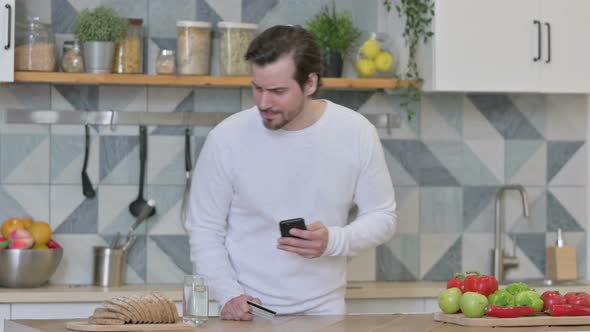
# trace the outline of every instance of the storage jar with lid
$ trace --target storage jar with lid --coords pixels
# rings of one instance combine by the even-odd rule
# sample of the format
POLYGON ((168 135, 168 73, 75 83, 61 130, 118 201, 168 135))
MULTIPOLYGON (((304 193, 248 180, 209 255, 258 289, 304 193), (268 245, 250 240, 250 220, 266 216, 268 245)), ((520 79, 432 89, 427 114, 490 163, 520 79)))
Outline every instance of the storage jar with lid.
POLYGON ((255 37, 258 26, 250 23, 228 22, 224 21, 218 23, 220 35, 220 66, 222 75, 245 76, 250 75, 250 65, 244 58, 250 43, 255 37))
POLYGON ((211 24, 207 22, 193 21, 177 21, 177 69, 179 74, 186 75, 209 75, 210 51, 210 47, 211 39, 210 35, 211 29, 211 24))
POLYGON ((40 22, 39 17, 33 17, 24 24, 20 24, 17 29, 15 41, 16 45, 14 54, 15 58, 15 70, 20 71, 54 71, 55 67, 55 39, 53 33, 48 25, 40 22))
POLYGON ((65 41, 63 45, 63 52, 61 65, 64 72, 79 73, 84 71, 83 58, 80 44, 76 41, 65 41))
POLYGON ((143 72, 143 19, 128 19, 128 25, 126 37, 116 45, 113 67, 113 72, 121 74, 138 74, 143 72))
POLYGON ((168 75, 176 73, 176 67, 175 54, 173 50, 162 49, 159 54, 156 60, 156 74, 166 74, 168 75))

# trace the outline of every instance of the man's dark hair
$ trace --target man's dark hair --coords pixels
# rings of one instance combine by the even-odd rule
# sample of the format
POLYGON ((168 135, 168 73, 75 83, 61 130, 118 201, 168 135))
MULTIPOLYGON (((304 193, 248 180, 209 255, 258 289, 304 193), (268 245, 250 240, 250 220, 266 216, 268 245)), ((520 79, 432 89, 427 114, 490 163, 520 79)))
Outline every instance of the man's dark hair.
POLYGON ((246 53, 245 58, 249 62, 260 66, 273 63, 284 55, 291 54, 295 64, 295 69, 294 78, 298 83, 302 90, 309 77, 310 72, 318 74, 318 81, 316 90, 313 96, 317 94, 321 85, 321 75, 323 68, 322 51, 315 37, 309 32, 300 26, 295 26, 277 25, 266 30, 256 37, 250 44, 246 53))

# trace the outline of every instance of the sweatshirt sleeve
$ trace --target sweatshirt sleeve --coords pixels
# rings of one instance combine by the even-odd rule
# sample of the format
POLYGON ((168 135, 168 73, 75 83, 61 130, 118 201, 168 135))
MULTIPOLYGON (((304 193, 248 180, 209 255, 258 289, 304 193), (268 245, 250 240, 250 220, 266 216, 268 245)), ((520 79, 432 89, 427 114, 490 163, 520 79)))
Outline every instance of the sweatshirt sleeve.
POLYGON ((234 270, 230 262, 227 250, 224 245, 227 227, 227 218, 233 194, 231 166, 227 151, 228 146, 224 146, 220 143, 213 130, 209 135, 200 153, 193 172, 189 207, 185 228, 189 234, 190 256, 196 273, 207 276, 209 289, 213 298, 220 304, 220 308, 229 300, 244 293, 244 289, 239 284, 234 270))
POLYGON ((354 196, 354 200, 358 207, 358 216, 350 224, 343 227, 337 226, 328 226, 329 236, 327 247, 323 256, 354 256, 365 250, 379 245, 390 239, 394 234, 396 222, 396 216, 395 211, 396 205, 392 183, 381 143, 375 128, 371 126, 371 130, 366 132, 362 137, 359 148, 360 164, 360 173, 358 177, 354 196))

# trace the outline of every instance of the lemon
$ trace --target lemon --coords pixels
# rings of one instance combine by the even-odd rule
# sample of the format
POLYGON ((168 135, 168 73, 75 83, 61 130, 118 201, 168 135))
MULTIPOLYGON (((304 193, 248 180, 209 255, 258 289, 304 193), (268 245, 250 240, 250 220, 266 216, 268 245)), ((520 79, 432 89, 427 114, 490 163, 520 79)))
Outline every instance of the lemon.
POLYGON ((376 56, 374 61, 375 63, 376 70, 382 72, 386 72, 390 70, 392 68, 394 60, 392 55, 388 52, 381 51, 377 56, 376 56))
POLYGON ((29 226, 28 230, 31 234, 36 244, 47 244, 51 238, 52 232, 49 224, 45 222, 35 221, 29 226))
POLYGON ((380 45, 376 40, 372 39, 368 39, 362 44, 361 49, 361 53, 363 57, 368 59, 372 59, 379 54, 380 50, 380 45))
POLYGON ((356 66, 357 73, 362 77, 368 77, 374 74, 376 69, 375 67, 375 63, 371 60, 365 59, 359 59, 356 63, 355 68, 356 66))
POLYGON ((48 248, 49 247, 45 244, 35 243, 33 247, 30 249, 37 250, 47 250, 48 248))

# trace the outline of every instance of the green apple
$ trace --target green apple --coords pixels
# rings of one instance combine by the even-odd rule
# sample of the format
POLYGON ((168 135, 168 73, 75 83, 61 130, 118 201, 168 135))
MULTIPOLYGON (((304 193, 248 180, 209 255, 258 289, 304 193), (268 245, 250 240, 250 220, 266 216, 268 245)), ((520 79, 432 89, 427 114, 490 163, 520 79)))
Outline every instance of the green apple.
POLYGON ((453 314, 459 311, 460 308, 459 303, 462 293, 459 288, 450 288, 443 291, 439 294, 438 301, 439 308, 445 313, 449 314, 453 314))
POLYGON ((471 318, 477 318, 482 317, 485 313, 485 308, 487 307, 488 303, 487 297, 481 294, 473 292, 465 292, 461 297, 459 302, 460 308, 466 317, 471 318))

